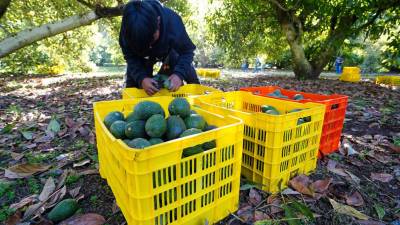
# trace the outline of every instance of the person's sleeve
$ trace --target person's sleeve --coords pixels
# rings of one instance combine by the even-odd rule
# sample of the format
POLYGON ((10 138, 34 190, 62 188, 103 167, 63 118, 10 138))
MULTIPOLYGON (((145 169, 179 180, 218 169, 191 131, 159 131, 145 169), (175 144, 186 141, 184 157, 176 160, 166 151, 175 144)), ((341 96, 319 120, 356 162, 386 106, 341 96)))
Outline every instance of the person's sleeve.
POLYGON ((176 32, 176 37, 174 49, 176 50, 179 55, 178 61, 176 67, 175 65, 174 73, 178 75, 181 79, 186 80, 190 80, 188 76, 190 75, 190 70, 192 65, 194 54, 196 47, 192 42, 187 33, 184 25, 181 18, 178 16, 175 26, 176 32))
POLYGON ((125 59, 127 63, 127 76, 131 79, 133 80, 137 87, 141 87, 142 82, 144 78, 149 77, 152 73, 152 67, 150 66, 146 66, 146 60, 142 57, 140 57, 131 52, 131 51, 124 42, 123 38, 120 36, 119 42, 125 59))

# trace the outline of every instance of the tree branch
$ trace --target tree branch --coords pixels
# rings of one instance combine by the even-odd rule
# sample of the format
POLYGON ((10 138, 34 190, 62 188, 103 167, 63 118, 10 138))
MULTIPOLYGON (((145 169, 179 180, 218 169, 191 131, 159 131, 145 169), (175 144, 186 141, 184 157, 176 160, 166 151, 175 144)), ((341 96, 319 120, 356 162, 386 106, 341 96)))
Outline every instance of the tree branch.
POLYGON ((373 24, 378 18, 384 11, 383 9, 378 9, 374 16, 369 19, 366 23, 360 26, 355 29, 356 31, 360 31, 369 26, 373 24))
POLYGON ((267 0, 274 4, 280 9, 283 11, 288 12, 289 10, 285 8, 276 0, 267 0))

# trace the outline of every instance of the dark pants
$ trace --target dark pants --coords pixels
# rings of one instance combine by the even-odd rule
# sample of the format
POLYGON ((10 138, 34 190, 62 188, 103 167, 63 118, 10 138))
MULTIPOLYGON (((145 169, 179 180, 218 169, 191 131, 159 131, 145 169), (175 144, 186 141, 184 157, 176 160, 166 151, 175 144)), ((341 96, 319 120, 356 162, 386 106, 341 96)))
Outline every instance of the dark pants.
MULTIPOLYGON (((158 73, 161 74, 167 75, 169 76, 173 74, 175 66, 177 65, 178 61, 179 55, 175 50, 171 50, 169 54, 163 62, 162 66, 158 73)), ((184 75, 184 81, 189 84, 198 84, 200 83, 195 69, 193 65, 192 64, 188 73, 184 75)), ((127 88, 136 86, 132 79, 131 78, 130 80, 128 76, 126 76, 126 86, 127 88)))

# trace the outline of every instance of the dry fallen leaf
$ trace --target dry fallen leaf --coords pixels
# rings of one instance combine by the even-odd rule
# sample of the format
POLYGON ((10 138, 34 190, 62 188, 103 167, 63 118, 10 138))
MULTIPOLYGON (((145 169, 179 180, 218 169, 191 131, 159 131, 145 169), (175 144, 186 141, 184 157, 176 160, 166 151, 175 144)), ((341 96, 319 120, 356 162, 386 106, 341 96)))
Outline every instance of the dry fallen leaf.
POLYGON ((258 191, 256 189, 252 188, 251 190, 250 188, 249 197, 249 202, 254 205, 258 205, 261 201, 262 198, 258 191))
POLYGON ((37 195, 33 195, 26 197, 18 202, 19 203, 15 203, 10 205, 10 209, 17 210, 26 206, 27 205, 31 204, 33 202, 37 199, 37 195))
POLYGON ((84 160, 80 162, 76 163, 73 164, 73 166, 74 168, 79 167, 81 167, 89 163, 90 163, 90 159, 86 159, 88 160, 84 160))
POLYGON ((75 125, 76 127, 76 122, 71 118, 69 117, 65 117, 65 124, 70 128, 74 127, 75 125))
POLYGON ((99 215, 100 214, 88 213, 90 214, 79 215, 75 216, 61 222, 59 225, 101 225, 105 223, 106 222, 103 216, 99 215))
POLYGON ((311 190, 315 190, 314 191, 319 193, 323 193, 328 189, 330 184, 331 184, 332 180, 332 178, 328 178, 323 180, 318 180, 314 182, 310 185, 311 190))
POLYGON ((300 176, 297 176, 291 180, 290 179, 289 184, 292 188, 301 193, 304 194, 308 195, 312 197, 314 196, 314 193, 309 187, 311 183, 311 181, 308 176, 302 175, 298 175, 300 176))
POLYGON ((360 153, 356 151, 348 141, 344 141, 343 144, 343 148, 345 152, 345 155, 349 156, 357 154, 358 154, 360 153))
POLYGON ((43 203, 41 202, 39 203, 37 203, 28 207, 24 214, 23 218, 24 220, 28 218, 29 218, 34 215, 38 212, 42 211, 43 212, 45 210, 43 206, 43 203))
POLYGON ((22 215, 20 211, 18 210, 5 221, 5 225, 15 225, 19 224, 22 215))
POLYGON ((24 156, 24 155, 19 153, 11 152, 11 154, 10 154, 14 161, 15 160, 17 161, 23 158, 24 156))
POLYGON ((355 191, 353 194, 349 195, 347 195, 345 196, 346 200, 346 204, 353 206, 363 206, 365 204, 363 199, 361 195, 358 191, 355 191))
POLYGON ((249 205, 247 206, 246 206, 242 208, 237 211, 237 215, 245 221, 249 221, 251 220, 253 216, 252 211, 253 207, 249 205))
POLYGON ((46 182, 40 195, 39 196, 39 200, 41 201, 45 201, 54 191, 56 187, 54 181, 52 177, 49 177, 46 181, 46 182))
POLYGON ((368 220, 369 218, 368 216, 360 212, 354 208, 353 207, 341 204, 332 199, 329 199, 330 202, 334 210, 338 213, 347 215, 352 216, 358 219, 363 220, 368 220))
POLYGON ((257 221, 269 219, 271 218, 265 213, 261 211, 255 211, 254 214, 254 221, 257 221))
POLYGON ((78 176, 93 175, 99 174, 99 171, 95 169, 87 169, 89 170, 85 170, 78 173, 78 176))
POLYGON ((389 148, 392 152, 400 154, 400 146, 396 146, 396 145, 390 143, 389 146, 389 148))
POLYGON ((68 191, 68 192, 71 196, 73 198, 77 197, 79 194, 79 192, 81 188, 81 186, 78 186, 78 187, 68 191))
POLYGON ((275 207, 281 205, 281 199, 276 195, 270 195, 267 199, 267 204, 270 204, 271 206, 270 210, 271 214, 273 214, 278 213, 283 211, 284 210, 280 207, 275 207), (275 204, 276 206, 274 206, 275 204))
POLYGON ((380 181, 384 183, 390 182, 393 178, 393 175, 384 173, 371 173, 371 179, 374 180, 380 181))
POLYGON ((357 220, 357 223, 360 225, 385 225, 385 223, 379 221, 367 220, 357 220))
POLYGON ((51 208, 57 204, 57 203, 63 199, 67 192, 66 186, 63 186, 62 188, 56 191, 54 195, 50 198, 48 204, 47 202, 46 208, 51 208))
POLYGON ((40 218, 42 219, 35 225, 53 225, 53 222, 44 218, 40 218))
POLYGON ((46 165, 34 164, 25 163, 23 164, 19 164, 11 167, 5 170, 5 177, 12 179, 26 178, 36 173, 45 171, 49 169, 51 167, 46 165))
POLYGON ((67 175, 68 177, 69 172, 68 170, 64 170, 61 176, 58 178, 57 183, 56 189, 58 190, 59 189, 64 185, 67 175))
POLYGON ((361 179, 357 177, 357 176, 352 173, 348 171, 344 171, 349 175, 349 177, 351 180, 352 181, 357 185, 359 185, 361 181, 361 179))
POLYGON ((300 195, 302 194, 290 188, 286 188, 286 189, 282 191, 282 194, 287 195, 300 195))

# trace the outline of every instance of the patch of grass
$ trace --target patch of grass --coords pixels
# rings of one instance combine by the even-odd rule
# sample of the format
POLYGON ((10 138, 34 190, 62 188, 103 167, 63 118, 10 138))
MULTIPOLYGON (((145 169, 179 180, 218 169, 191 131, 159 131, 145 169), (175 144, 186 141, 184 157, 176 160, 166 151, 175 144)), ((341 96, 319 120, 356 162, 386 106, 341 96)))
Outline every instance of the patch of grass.
POLYGON ((0 205, 0 222, 1 222, 5 221, 8 217, 14 213, 14 210, 9 209, 9 207, 8 205, 14 201, 15 197, 14 187, 14 183, 8 182, 0 182, 0 194, 1 198, 0 205))
POLYGON ((98 202, 98 196, 96 195, 94 195, 90 197, 90 202, 94 205, 96 205, 98 202))
POLYGON ((337 162, 341 161, 341 159, 339 155, 335 154, 330 154, 332 155, 328 155, 329 158, 335 161, 339 161, 337 162))
POLYGON ((11 189, 13 189, 13 184, 11 183, 0 182, 0 196, 6 196, 9 201, 12 201, 15 197, 15 192, 11 189))
POLYGON ((6 112, 11 114, 13 113, 17 114, 21 114, 22 110, 20 106, 18 105, 10 105, 6 110, 6 112))
POLYGON ((76 183, 80 178, 80 176, 76 175, 71 175, 67 176, 67 177, 65 181, 66 184, 69 185, 76 183))
POLYGON ((44 154, 45 153, 37 154, 33 154, 32 152, 28 152, 25 156, 28 162, 34 164, 39 164, 48 161, 50 161, 57 157, 58 153, 54 151, 44 154))
POLYGON ((35 194, 39 194, 39 193, 41 190, 41 186, 39 182, 34 178, 30 178, 27 180, 28 184, 28 188, 30 192, 31 193, 35 194))
POLYGON ((73 145, 74 148, 76 149, 80 149, 88 146, 87 145, 87 144, 84 140, 80 139, 76 141, 73 145))

